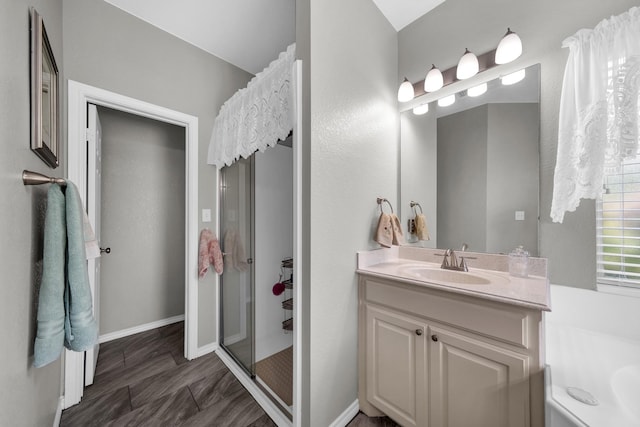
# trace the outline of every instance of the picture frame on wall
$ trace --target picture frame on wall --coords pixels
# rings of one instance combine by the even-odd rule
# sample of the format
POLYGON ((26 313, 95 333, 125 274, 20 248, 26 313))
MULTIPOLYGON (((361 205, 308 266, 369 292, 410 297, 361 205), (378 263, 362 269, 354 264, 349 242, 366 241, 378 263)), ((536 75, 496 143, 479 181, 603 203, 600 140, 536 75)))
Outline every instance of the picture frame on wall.
POLYGON ((52 168, 59 167, 58 112, 58 104, 59 73, 56 63, 41 15, 32 7, 30 11, 30 54, 31 130, 31 149, 48 165, 52 168))

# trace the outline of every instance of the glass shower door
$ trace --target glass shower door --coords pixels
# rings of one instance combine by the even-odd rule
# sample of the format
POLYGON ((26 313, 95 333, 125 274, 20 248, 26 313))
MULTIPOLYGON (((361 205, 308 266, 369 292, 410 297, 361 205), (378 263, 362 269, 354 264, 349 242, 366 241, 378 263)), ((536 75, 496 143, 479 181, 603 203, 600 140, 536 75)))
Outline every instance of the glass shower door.
POLYGON ((221 168, 220 209, 220 225, 222 249, 224 258, 224 270, 220 280, 221 316, 220 328, 221 345, 252 377, 254 376, 255 344, 253 315, 254 311, 253 243, 253 181, 252 176, 253 158, 236 161, 233 165, 221 168))

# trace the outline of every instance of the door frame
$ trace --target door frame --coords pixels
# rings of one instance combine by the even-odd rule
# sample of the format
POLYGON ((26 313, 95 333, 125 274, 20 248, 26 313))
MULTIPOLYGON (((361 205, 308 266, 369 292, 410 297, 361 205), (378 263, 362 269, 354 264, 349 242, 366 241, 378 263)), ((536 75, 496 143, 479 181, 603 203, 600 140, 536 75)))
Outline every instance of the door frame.
MULTIPOLYGON (((198 349, 198 276, 197 268, 198 228, 198 118, 190 115, 71 80, 68 80, 68 153, 67 158, 68 178, 76 184, 82 200, 86 207, 87 171, 86 159, 87 154, 86 141, 87 103, 91 103, 185 128, 185 180, 186 184, 185 221, 185 330, 184 356, 189 360, 197 357, 198 349)), ((74 352, 65 350, 65 378, 64 409, 80 402, 84 389, 84 352, 74 352)))

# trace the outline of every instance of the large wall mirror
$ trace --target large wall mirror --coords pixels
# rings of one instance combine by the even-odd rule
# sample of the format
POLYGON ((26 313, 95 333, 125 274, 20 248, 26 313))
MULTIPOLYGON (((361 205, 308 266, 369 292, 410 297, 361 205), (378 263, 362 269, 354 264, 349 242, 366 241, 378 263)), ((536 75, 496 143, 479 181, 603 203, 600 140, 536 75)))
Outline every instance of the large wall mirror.
POLYGON ((418 115, 408 110, 401 114, 401 212, 405 235, 410 244, 429 247, 458 249, 465 242, 473 252, 508 253, 521 244, 531 255, 538 256, 539 178, 539 122, 540 64, 525 68, 523 80, 508 85, 500 78, 487 82, 487 91, 477 96, 467 90, 457 92, 453 105, 441 106, 432 101, 426 114, 418 115), (415 215, 410 202, 418 202, 426 216, 431 240, 420 241, 408 232, 407 222, 415 215))

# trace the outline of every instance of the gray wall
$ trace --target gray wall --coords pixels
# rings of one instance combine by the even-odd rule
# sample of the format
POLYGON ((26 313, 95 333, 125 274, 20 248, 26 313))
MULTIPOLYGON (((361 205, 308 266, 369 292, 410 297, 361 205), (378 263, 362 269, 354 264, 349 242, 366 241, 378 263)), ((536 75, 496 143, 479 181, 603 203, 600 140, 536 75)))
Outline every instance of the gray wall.
POLYGON ((185 128, 106 108, 99 108, 99 116, 102 123, 102 184, 101 247, 109 246, 113 252, 101 256, 100 327, 101 335, 184 314, 185 276, 184 253, 185 207, 185 128))
MULTIPOLYGON (((356 251, 376 247, 372 239, 377 212, 376 196, 386 197, 397 206, 398 194, 398 163, 399 117, 397 111, 397 34, 371 0, 311 0, 310 4, 309 51, 310 68, 309 91, 310 112, 303 111, 310 121, 310 139, 300 142, 310 164, 303 171, 303 191, 309 195, 305 208, 309 216, 309 236, 304 242, 309 279, 303 284, 308 292, 308 305, 303 322, 309 325, 309 347, 301 349, 309 354, 309 377, 303 379, 303 387, 309 387, 308 401, 303 405, 305 426, 327 426, 357 399, 357 320, 356 251)), ((305 45, 301 55, 307 55, 305 45)), ((301 35, 303 44, 307 36, 301 35)))
POLYGON ((437 247, 459 249, 463 243, 467 243, 472 251, 485 251, 487 238, 486 222, 487 218, 487 154, 488 109, 485 105, 437 119, 437 183, 437 198, 438 236, 437 247))
POLYGON ((487 149, 486 253, 508 253, 520 244, 532 255, 537 256, 538 206, 538 176, 539 166, 538 162, 539 104, 535 103, 488 104, 487 149), (515 211, 524 211, 525 217, 524 221, 515 220, 515 211))
MULTIPOLYGON (((399 74, 415 82, 424 78, 425 72, 432 62, 445 69, 455 65, 466 46, 478 54, 494 49, 508 26, 520 35, 524 46, 523 55, 512 63, 484 73, 489 78, 541 62, 540 207, 540 226, 539 239, 540 255, 549 258, 550 279, 553 283, 595 289, 595 209, 593 201, 583 201, 576 212, 567 214, 563 224, 553 224, 549 216, 553 187, 553 176, 557 148, 558 112, 562 80, 568 51, 561 48, 562 40, 582 28, 592 28, 603 19, 623 12, 638 4, 636 0, 619 0, 608 2, 573 0, 543 0, 532 2, 497 0, 448 0, 426 15, 399 32, 399 74)), ((473 79, 467 83, 473 85, 473 79)))
MULTIPOLYGON (((199 117, 199 209, 206 208, 217 211, 214 186, 215 168, 206 164, 206 155, 214 119, 221 105, 238 89, 245 86, 251 75, 171 35, 100 0, 64 0, 64 64, 67 78, 199 117)), ((207 275, 199 284, 199 347, 211 343, 215 338, 216 327, 215 308, 216 302, 214 275, 207 275)), ((213 227, 213 223, 198 225, 213 227)))
POLYGON ((29 6, 34 6, 43 17, 50 42, 63 80, 62 0, 3 0, 0 4, 0 54, 3 59, 0 64, 0 144, 2 151, 0 158, 0 267, 3 291, 0 300, 0 319, 3 326, 0 360, 0 426, 48 426, 52 424, 60 394, 61 382, 61 360, 38 369, 32 368, 37 299, 40 282, 46 187, 24 187, 20 178, 23 168, 64 177, 65 153, 63 148, 60 167, 52 170, 30 151, 29 32, 29 6))

